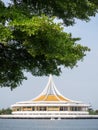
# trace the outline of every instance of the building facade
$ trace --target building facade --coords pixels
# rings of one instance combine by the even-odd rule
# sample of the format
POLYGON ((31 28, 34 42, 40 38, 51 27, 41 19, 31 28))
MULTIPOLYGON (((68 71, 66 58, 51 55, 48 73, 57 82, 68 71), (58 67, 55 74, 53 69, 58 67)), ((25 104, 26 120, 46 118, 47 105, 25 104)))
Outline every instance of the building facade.
POLYGON ((88 112, 89 105, 87 104, 85 104, 79 101, 74 101, 67 98, 62 95, 57 89, 54 83, 51 75, 50 74, 49 80, 45 88, 41 94, 35 98, 33 99, 28 101, 18 102, 15 104, 11 106, 12 110, 12 114, 15 115, 32 115, 32 117, 37 118, 63 118, 69 115, 86 115, 90 114, 88 112))

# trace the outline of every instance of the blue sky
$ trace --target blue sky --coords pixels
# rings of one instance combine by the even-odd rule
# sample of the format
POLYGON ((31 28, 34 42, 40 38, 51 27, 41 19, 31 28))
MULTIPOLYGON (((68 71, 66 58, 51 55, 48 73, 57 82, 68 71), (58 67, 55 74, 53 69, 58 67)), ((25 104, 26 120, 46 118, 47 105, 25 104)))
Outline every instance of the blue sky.
MULTIPOLYGON (((78 67, 76 67, 73 69, 62 68, 62 73, 60 77, 53 76, 54 80, 55 83, 58 89, 64 96, 73 100, 77 100, 82 101, 85 103, 88 103, 92 105, 93 109, 98 109, 98 68, 97 70, 98 64, 98 60, 97 62, 98 54, 98 15, 95 16, 97 17, 92 17, 90 22, 87 23, 79 20, 77 22, 73 27, 65 28, 65 31, 70 32, 72 33, 73 37, 81 37, 81 41, 78 42, 82 44, 83 45, 88 46, 92 50, 86 54, 88 55, 86 57, 85 56, 83 62, 78 62, 78 67)), ((29 100, 33 98, 39 94, 43 90, 47 83, 48 79, 49 78, 44 76, 42 77, 36 77, 29 75, 31 74, 26 73, 27 77, 28 75, 28 80, 23 82, 23 84, 12 91, 8 88, 0 88, 0 108, 6 108, 15 103, 19 101, 29 100)), ((9 0, 5 0, 7 1, 9 0)))

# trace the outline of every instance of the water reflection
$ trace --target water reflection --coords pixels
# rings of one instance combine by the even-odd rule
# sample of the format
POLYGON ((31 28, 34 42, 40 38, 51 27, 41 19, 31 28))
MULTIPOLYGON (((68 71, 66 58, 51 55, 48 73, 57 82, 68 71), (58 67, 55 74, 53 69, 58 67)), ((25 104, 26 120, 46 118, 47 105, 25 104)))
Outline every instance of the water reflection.
POLYGON ((0 119, 0 130, 98 130, 98 119, 94 119, 88 120, 89 119, 82 120, 84 119, 79 120, 78 118, 78 120, 72 119, 74 120, 68 119, 70 120, 66 119, 68 120, 42 120, 44 119, 40 120, 34 120, 30 119, 26 120, 27 119, 0 119))

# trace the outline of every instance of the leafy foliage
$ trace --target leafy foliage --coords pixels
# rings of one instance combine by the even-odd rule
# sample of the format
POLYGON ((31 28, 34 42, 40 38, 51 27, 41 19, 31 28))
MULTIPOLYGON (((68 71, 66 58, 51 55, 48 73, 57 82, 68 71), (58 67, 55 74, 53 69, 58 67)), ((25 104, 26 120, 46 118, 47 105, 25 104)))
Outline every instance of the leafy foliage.
POLYGON ((76 43, 81 39, 79 38, 73 38, 71 34, 64 32, 64 25, 69 26, 69 25, 73 25, 75 22, 75 18, 76 18, 87 21, 89 20, 90 16, 94 16, 98 10, 97 5, 98 4, 96 1, 86 0, 82 1, 76 0, 71 2, 68 0, 64 1, 64 0, 49 1, 35 0, 37 1, 31 0, 12 0, 12 4, 9 4, 7 8, 1 0, 0 3, 0 57, 0 86, 3 87, 9 87, 12 89, 16 87, 22 83, 23 79, 27 79, 24 75, 24 71, 29 72, 36 76, 49 75, 50 73, 54 75, 59 75, 61 72, 61 66, 73 68, 75 66, 76 66, 78 61, 84 59, 82 58, 86 55, 86 51, 89 51, 89 48, 76 43), (55 23, 55 18, 60 18, 63 20, 63 24, 59 23, 55 23))
POLYGON ((0 110, 0 115, 11 114, 12 112, 13 111, 9 108, 5 109, 0 110))
POLYGON ((42 14, 48 15, 49 17, 54 16, 58 17, 58 18, 63 20, 66 26, 73 25, 75 22, 75 18, 87 21, 91 18, 88 17, 93 16, 95 16, 96 12, 98 12, 98 1, 96 0, 70 0, 72 1, 68 0, 11 0, 16 7, 27 15, 28 15, 29 12, 29 16, 35 15, 40 16, 42 14))
POLYGON ((93 110, 91 107, 88 112, 89 112, 90 115, 98 115, 98 110, 93 110))

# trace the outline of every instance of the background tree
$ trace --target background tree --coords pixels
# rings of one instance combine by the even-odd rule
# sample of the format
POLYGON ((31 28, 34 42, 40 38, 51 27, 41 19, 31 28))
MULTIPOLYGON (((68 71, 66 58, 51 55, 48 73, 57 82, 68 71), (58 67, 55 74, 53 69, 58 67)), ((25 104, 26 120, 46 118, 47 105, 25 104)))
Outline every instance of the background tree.
POLYGON ((7 115, 12 113, 12 110, 9 108, 5 108, 7 109, 1 109, 0 111, 0 115, 7 115))
POLYGON ((90 115, 98 115, 98 110, 95 110, 91 108, 90 107, 88 111, 90 115))
POLYGON ((78 61, 84 59, 82 58, 86 55, 86 51, 89 51, 89 48, 76 43, 81 39, 79 38, 73 38, 71 34, 64 32, 64 26, 69 26, 75 24, 75 19, 79 19, 81 20, 88 21, 90 20, 90 16, 95 16, 95 15, 98 11, 98 2, 95 0, 82 0, 84 1, 74 0, 71 1, 67 0, 55 0, 57 1, 51 0, 46 1, 40 0, 10 0, 13 2, 6 7, 3 2, 4 1, 0 1, 0 57, 0 86, 3 87, 9 87, 12 89, 16 87, 22 83, 23 79, 27 79, 26 78, 24 74, 24 71, 29 72, 33 75, 38 76, 53 74, 54 75, 59 75, 61 72, 61 65, 72 68, 77 65, 78 61), (57 19, 62 19, 62 23, 58 23, 54 21, 57 19))

